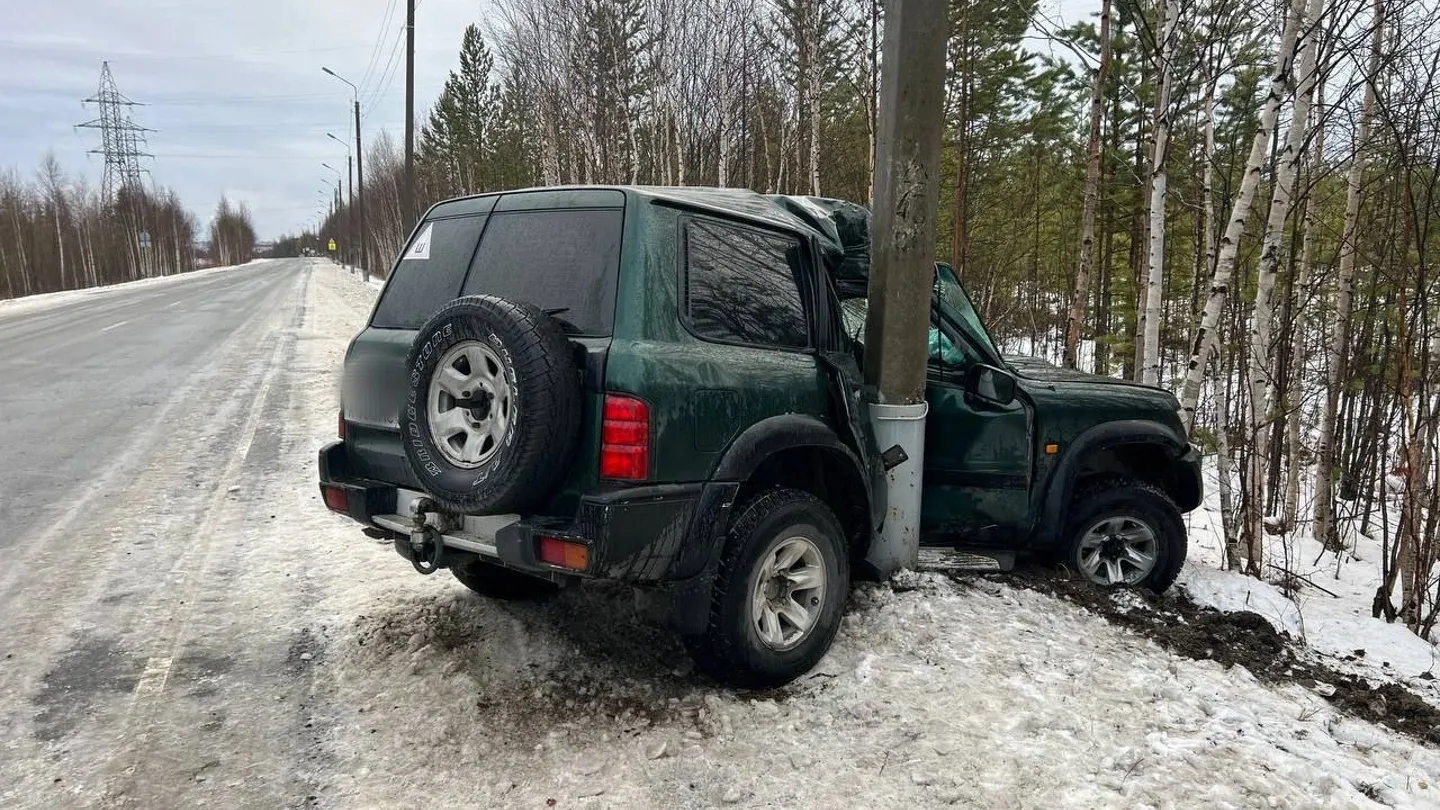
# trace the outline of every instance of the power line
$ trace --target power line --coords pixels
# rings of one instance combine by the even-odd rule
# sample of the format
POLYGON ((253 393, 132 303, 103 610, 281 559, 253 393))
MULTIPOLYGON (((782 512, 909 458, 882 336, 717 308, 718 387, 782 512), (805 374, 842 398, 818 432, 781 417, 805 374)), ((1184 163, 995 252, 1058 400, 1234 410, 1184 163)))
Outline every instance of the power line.
POLYGON ((396 6, 396 0, 389 0, 380 29, 373 46, 365 69, 360 79, 360 87, 364 88, 371 77, 383 50, 383 45, 391 24, 396 6))
POLYGON ((383 87, 377 92, 373 93, 365 104, 365 109, 367 116, 380 98, 384 97, 394 79, 395 69, 398 65, 397 57, 405 34, 403 26, 398 32, 387 63, 385 71, 382 75, 383 87))

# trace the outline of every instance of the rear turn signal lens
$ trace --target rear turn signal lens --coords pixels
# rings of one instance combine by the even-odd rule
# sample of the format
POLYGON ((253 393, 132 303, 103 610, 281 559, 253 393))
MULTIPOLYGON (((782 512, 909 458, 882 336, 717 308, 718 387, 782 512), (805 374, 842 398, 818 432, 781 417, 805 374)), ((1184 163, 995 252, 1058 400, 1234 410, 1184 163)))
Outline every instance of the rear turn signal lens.
POLYGON ((604 402, 600 458, 600 474, 602 478, 620 480, 644 480, 648 477, 650 429, 648 407, 642 400, 618 395, 606 395, 604 402))
POLYGON ((326 505, 330 510, 343 513, 348 512, 348 496, 346 491, 340 488, 328 487, 322 487, 323 496, 326 505))
POLYGON ((589 568, 589 548, 585 544, 554 537, 542 536, 538 538, 538 555, 541 561, 555 566, 577 571, 583 571, 589 568))

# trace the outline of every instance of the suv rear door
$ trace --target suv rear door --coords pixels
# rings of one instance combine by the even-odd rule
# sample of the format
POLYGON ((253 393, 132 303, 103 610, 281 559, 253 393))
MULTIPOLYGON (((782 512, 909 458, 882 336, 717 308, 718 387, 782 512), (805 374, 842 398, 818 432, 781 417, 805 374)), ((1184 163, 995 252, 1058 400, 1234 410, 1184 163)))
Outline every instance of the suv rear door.
MULTIPOLYGON (((417 489, 419 485, 406 459, 398 434, 398 408, 409 388, 405 362, 416 331, 442 306, 461 295, 489 294, 532 304, 556 315, 575 341, 584 345, 591 363, 600 368, 612 329, 625 197, 621 191, 591 189, 583 190, 541 190, 462 199, 439 204, 428 213, 396 261, 367 328, 356 337, 347 356, 343 400, 345 418, 352 426, 348 441, 360 475, 417 489)), ((587 387, 598 390, 599 373, 587 375, 587 387)))

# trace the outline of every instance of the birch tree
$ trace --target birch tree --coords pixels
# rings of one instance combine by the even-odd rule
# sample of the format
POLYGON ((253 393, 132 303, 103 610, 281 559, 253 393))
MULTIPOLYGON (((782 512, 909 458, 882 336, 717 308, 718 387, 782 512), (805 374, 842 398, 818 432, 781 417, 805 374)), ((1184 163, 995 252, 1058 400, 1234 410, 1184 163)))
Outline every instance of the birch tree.
POLYGON ((1187 431, 1193 426, 1196 409, 1206 370, 1214 353, 1218 323, 1229 293, 1240 241, 1244 234, 1265 161, 1267 148, 1276 126, 1281 105, 1287 95, 1306 0, 1291 0, 1269 75, 1267 92, 1262 106, 1239 188, 1219 247, 1207 302, 1197 329, 1179 400, 1181 420, 1187 431))
POLYGON ((1101 168, 1101 134, 1104 115, 1103 95, 1111 56, 1110 32, 1111 0, 1102 0, 1099 34, 1099 57, 1091 85, 1088 155, 1081 221, 1081 244, 1073 295, 1067 322, 1063 363, 1066 368, 1076 368, 1081 329, 1086 315, 1094 253, 1096 208, 1099 195, 1099 184, 1101 168))
POLYGON ((1151 170, 1149 205, 1148 252, 1142 344, 1136 361, 1141 370, 1141 381, 1152 386, 1159 383, 1161 359, 1159 344, 1165 273, 1165 215, 1169 176, 1167 166, 1173 105, 1174 60, 1181 7, 1180 0, 1163 0, 1163 26, 1155 46, 1159 85, 1155 109, 1156 113, 1151 131, 1152 144, 1150 164, 1151 170))
POLYGON ((1270 360, 1273 309, 1271 301, 1274 288, 1280 248, 1291 204, 1296 173, 1303 156, 1303 147, 1315 85, 1320 27, 1319 20, 1325 0, 1308 0, 1301 12, 1300 25, 1303 41, 1300 52, 1293 109, 1285 140, 1278 153, 1275 176, 1257 271, 1256 294, 1251 317, 1249 367, 1251 451, 1247 502, 1248 572, 1259 577, 1263 562, 1265 467, 1270 423, 1275 417, 1273 370, 1270 360))
POLYGON ((1346 349, 1350 341, 1359 219, 1375 103, 1375 86, 1379 73, 1385 26, 1385 0, 1374 0, 1371 27, 1370 51, 1365 74, 1362 107, 1354 138, 1353 152, 1346 178, 1346 203, 1339 250, 1335 302, 1336 311, 1327 349, 1328 361, 1327 383, 1317 442, 1318 461, 1315 471, 1315 507, 1312 531, 1314 536, 1328 547, 1337 548, 1340 542, 1334 523, 1334 488, 1336 468, 1335 436, 1340 392, 1346 373, 1346 349))

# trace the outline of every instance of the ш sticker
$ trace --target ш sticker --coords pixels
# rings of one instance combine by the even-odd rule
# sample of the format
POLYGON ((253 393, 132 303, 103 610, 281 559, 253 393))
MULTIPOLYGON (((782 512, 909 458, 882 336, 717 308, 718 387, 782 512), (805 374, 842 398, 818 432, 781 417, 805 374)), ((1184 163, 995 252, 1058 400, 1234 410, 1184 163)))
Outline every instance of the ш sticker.
POLYGON ((432 236, 433 224, 429 224, 412 245, 405 255, 404 259, 428 260, 430 253, 430 247, 432 236))

